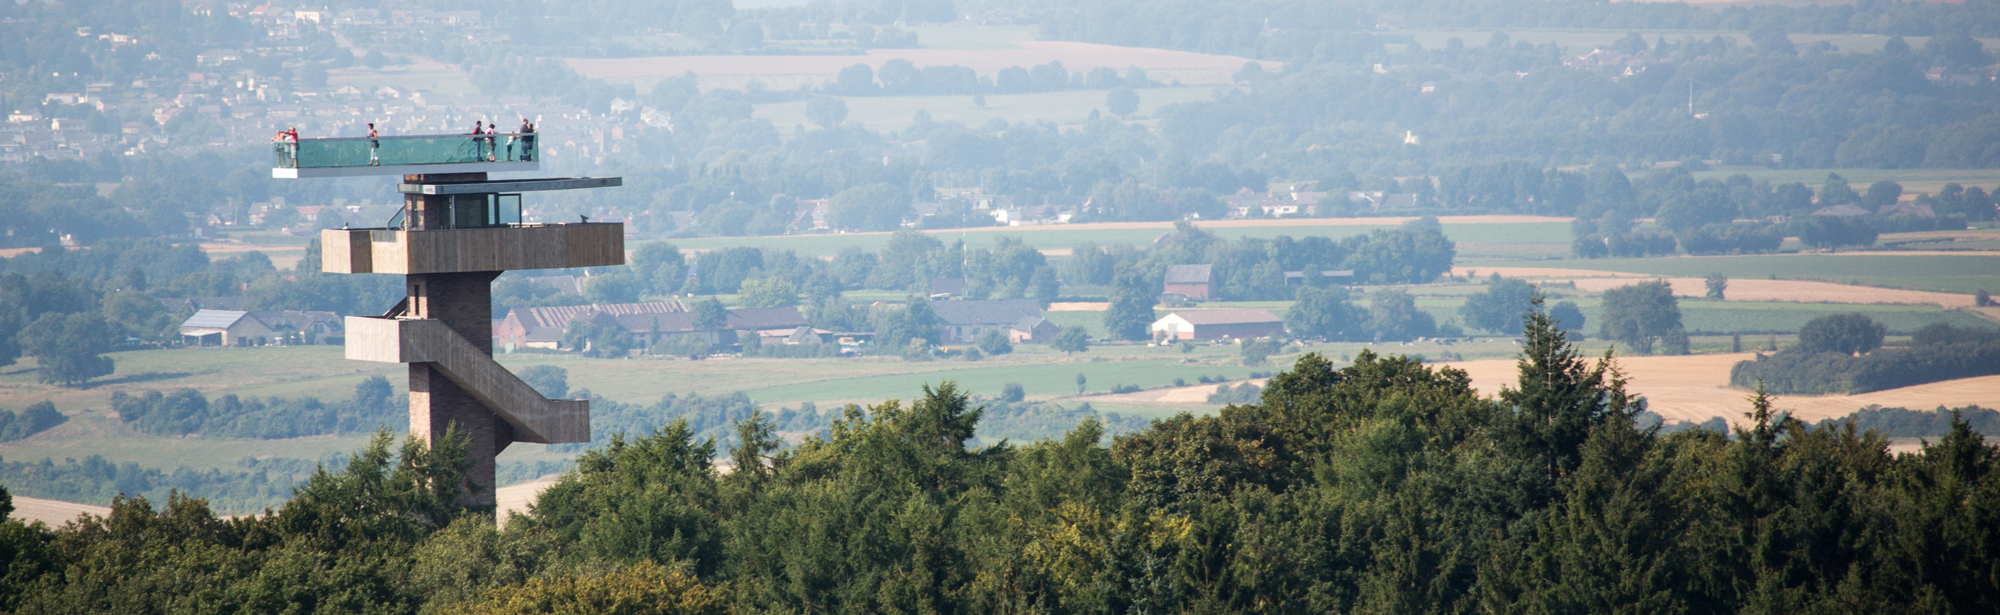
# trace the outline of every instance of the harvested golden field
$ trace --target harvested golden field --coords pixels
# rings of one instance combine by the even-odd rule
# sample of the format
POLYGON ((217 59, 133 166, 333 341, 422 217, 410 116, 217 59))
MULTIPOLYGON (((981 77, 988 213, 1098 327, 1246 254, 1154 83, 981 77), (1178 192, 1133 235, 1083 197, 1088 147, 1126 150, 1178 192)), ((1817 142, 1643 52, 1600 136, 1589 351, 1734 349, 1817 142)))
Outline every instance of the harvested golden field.
POLYGON ((503 528, 511 512, 526 515, 530 513, 530 507, 543 491, 557 482, 560 475, 543 476, 533 481, 499 488, 495 492, 498 520, 503 528))
MULTIPOLYGON (((843 68, 861 63, 876 69, 891 60, 906 60, 920 67, 957 65, 970 68, 987 77, 1009 67, 1031 67, 1059 60, 1070 71, 1087 71, 1101 66, 1121 70, 1130 67, 1142 68, 1153 80, 1198 85, 1231 83, 1231 76, 1251 60, 1247 58, 1169 50, 1055 41, 1016 41, 1013 49, 881 49, 858 55, 723 55, 601 59, 567 58, 570 67, 586 77, 616 82, 647 83, 692 72, 703 78, 704 85, 720 85, 757 79, 778 90, 830 81, 843 68)), ((1283 63, 1262 61, 1265 70, 1281 70, 1283 63)))
MULTIPOLYGON (((1737 423, 1750 408, 1749 391, 1728 387, 1729 372, 1736 362, 1754 358, 1754 353, 1685 356, 1620 357, 1617 361, 1629 379, 1628 390, 1647 399, 1650 410, 1670 420, 1700 423, 1716 416, 1737 423)), ((1846 416, 1869 405, 1926 410, 1941 406, 1954 407, 1976 404, 1990 406, 2000 399, 2000 375, 1949 381, 1855 395, 1801 396, 1778 396, 1778 407, 1807 422, 1846 416)), ((1209 407, 1206 400, 1220 385, 1201 385, 1156 389, 1127 394, 1090 396, 1087 401, 1135 404, 1173 404, 1194 412, 1209 407)), ((1517 380, 1518 364, 1514 358, 1443 363, 1467 372, 1480 394, 1494 396, 1517 380)), ((1264 380, 1251 380, 1261 386, 1264 380)))
MULTIPOLYGON (((1730 370, 1736 362, 1754 358, 1754 353, 1662 357, 1624 357, 1616 360, 1630 379, 1628 389, 1647 398, 1650 410, 1671 420, 1701 422, 1717 416, 1738 423, 1749 408, 1749 391, 1727 387, 1730 370)), ((1803 420, 1812 421, 1845 416, 1869 405, 1927 410, 1940 406, 1955 407, 1974 404, 1990 405, 2000 398, 2000 375, 1949 381, 1855 395, 1779 396, 1777 405, 1803 420)), ((1502 386, 1514 384, 1519 369, 1515 360, 1488 360, 1449 363, 1453 367, 1467 371, 1482 394, 1497 394, 1502 386)))
MULTIPOLYGON (((1972 295, 1895 289, 1801 280, 1730 279, 1725 295, 1729 301, 1873 304, 1938 305, 1944 307, 1974 307, 1972 295)), ((1460 267, 1453 270, 1454 275, 1487 275, 1495 273, 1508 277, 1557 282, 1573 282, 1579 290, 1595 293, 1657 277, 1634 273, 1556 268, 1511 267, 1460 267)), ((1704 278, 1658 278, 1668 281, 1676 295, 1687 297, 1703 297, 1707 292, 1704 278)))
MULTIPOLYGON (((1974 307, 1974 296, 1963 294, 1891 289, 1824 282, 1792 280, 1731 279, 1724 295, 1731 301, 1874 304, 1927 304, 1945 307, 1974 307)), ((1685 297, 1703 297, 1706 291, 1705 281, 1700 278, 1663 278, 1671 284, 1674 294, 1685 297)), ((1590 292, 1601 292, 1608 289, 1629 284, 1630 280, 1589 278, 1575 280, 1578 289, 1590 292)))
POLYGON ((90 514, 98 516, 109 516, 111 509, 107 507, 36 498, 25 497, 16 495, 12 498, 15 509, 9 517, 26 522, 42 521, 52 527, 58 527, 82 514, 90 514))

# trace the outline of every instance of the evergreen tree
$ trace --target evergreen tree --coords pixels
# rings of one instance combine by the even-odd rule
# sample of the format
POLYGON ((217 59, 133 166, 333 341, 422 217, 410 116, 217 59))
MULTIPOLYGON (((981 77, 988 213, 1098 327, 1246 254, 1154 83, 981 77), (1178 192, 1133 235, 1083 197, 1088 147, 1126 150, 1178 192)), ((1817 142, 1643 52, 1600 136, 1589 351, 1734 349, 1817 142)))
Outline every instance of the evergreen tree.
POLYGON ((1542 308, 1543 299, 1538 293, 1530 299, 1532 308, 1523 319, 1523 346, 1516 387, 1503 387, 1499 399, 1513 410, 1518 431, 1516 440, 1526 453, 1539 459, 1550 483, 1576 469, 1584 443, 1598 425, 1610 422, 1628 424, 1637 411, 1624 389, 1625 380, 1612 363, 1609 351, 1593 366, 1583 358, 1582 352, 1569 343, 1566 335, 1542 308))

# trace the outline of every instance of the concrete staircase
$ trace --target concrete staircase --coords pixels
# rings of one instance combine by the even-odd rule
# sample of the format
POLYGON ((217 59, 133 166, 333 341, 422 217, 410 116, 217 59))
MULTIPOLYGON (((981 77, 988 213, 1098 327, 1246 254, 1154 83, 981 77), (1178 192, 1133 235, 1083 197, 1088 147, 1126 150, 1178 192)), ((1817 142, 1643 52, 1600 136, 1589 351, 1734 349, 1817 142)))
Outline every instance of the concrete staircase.
POLYGON ((590 441, 588 400, 549 400, 439 320, 350 316, 346 318, 346 359, 394 363, 429 363, 513 428, 513 441, 537 443, 573 443, 590 441))

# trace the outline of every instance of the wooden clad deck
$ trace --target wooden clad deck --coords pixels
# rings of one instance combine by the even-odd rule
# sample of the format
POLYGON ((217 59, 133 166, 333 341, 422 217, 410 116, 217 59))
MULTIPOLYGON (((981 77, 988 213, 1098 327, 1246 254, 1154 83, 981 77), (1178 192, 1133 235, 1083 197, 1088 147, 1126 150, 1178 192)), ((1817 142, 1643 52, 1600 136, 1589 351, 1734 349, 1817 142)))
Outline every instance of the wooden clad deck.
POLYGON ((333 273, 419 274, 625 265, 623 223, 580 223, 566 224, 420 231, 351 229, 322 230, 322 271, 333 273))
POLYGON ((347 330, 346 357, 351 360, 396 363, 429 363, 514 428, 514 440, 518 442, 551 443, 589 442, 590 438, 589 405, 588 400, 549 400, 441 321, 428 319, 395 319, 350 316, 345 319, 347 330))

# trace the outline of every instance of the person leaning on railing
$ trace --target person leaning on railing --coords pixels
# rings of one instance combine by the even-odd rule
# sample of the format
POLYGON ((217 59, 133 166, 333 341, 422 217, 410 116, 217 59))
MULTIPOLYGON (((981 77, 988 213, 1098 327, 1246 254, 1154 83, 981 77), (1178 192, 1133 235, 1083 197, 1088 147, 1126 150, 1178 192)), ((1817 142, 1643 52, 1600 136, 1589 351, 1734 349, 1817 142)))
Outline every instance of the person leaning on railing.
POLYGON ((475 147, 475 160, 484 160, 486 157, 484 150, 484 140, 482 136, 484 132, 484 120, 477 120, 472 135, 472 141, 475 147))
POLYGON ((509 137, 507 151, 511 161, 527 161, 527 139, 526 135, 529 131, 529 123, 524 117, 517 132, 509 137))
POLYGON ((298 168, 298 140, 297 131, 294 127, 287 130, 279 130, 272 140, 280 144, 278 149, 279 163, 280 168, 298 168))

